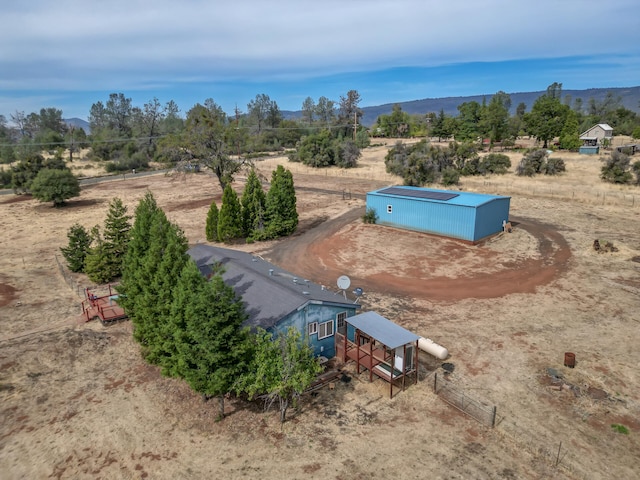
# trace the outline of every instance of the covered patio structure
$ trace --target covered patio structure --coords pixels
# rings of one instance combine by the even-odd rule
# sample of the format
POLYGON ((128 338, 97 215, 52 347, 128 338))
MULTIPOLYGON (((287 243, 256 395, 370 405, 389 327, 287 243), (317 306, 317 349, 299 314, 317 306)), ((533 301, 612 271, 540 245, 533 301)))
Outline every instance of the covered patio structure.
POLYGON ((349 360, 355 361, 358 375, 363 368, 369 371, 369 381, 373 381, 374 374, 390 383, 390 398, 392 398, 394 384, 404 390, 408 379, 416 383, 418 379, 418 341, 420 337, 374 312, 367 312, 345 319, 344 327, 339 329, 335 336, 336 346, 336 355, 344 364, 349 360))

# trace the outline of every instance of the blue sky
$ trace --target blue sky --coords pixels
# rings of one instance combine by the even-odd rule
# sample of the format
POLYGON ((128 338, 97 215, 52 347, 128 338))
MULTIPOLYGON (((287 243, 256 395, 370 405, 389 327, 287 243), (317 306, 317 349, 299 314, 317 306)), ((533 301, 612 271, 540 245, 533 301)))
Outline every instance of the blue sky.
POLYGON ((419 0, 280 0, 268 3, 262 0, 152 0, 57 0, 4 1, 0 18, 0 113, 8 117, 17 110, 29 113, 44 107, 61 108, 64 117, 87 118, 92 103, 107 100, 110 92, 122 92, 139 106, 156 97, 163 103, 174 99, 184 113, 195 104, 211 97, 230 114, 236 105, 242 112, 257 94, 266 94, 284 110, 299 110, 306 96, 316 100, 321 96, 337 101, 351 88, 361 93, 361 107, 427 98, 542 90, 557 80, 567 89, 640 86, 640 36, 638 0, 539 0, 535 2, 516 0, 451 0, 445 1, 419 0))

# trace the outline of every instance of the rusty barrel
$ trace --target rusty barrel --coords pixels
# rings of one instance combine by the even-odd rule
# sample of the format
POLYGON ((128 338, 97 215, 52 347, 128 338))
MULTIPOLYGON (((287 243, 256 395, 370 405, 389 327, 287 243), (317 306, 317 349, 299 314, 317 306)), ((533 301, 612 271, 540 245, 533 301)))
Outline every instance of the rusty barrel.
POLYGON ((565 352, 564 359, 564 366, 571 368, 575 368, 575 354, 570 352, 565 352))

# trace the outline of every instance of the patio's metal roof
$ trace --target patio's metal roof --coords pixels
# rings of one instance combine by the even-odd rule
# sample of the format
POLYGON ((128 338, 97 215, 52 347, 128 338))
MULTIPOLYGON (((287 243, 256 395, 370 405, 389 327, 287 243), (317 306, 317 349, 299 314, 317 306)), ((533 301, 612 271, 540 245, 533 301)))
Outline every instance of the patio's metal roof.
POLYGON ((382 343, 392 349, 417 341, 420 337, 413 333, 396 324, 390 320, 374 312, 365 312, 346 319, 347 323, 352 325, 374 339, 382 343))

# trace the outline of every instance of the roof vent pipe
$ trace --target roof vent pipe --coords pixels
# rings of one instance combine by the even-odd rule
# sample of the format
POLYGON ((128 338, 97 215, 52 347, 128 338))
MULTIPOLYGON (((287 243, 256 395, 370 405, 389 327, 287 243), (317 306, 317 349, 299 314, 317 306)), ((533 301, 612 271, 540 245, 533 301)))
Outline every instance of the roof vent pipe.
POLYGON ((269 269, 269 275, 272 276, 273 276, 274 272, 274 269, 269 269))

